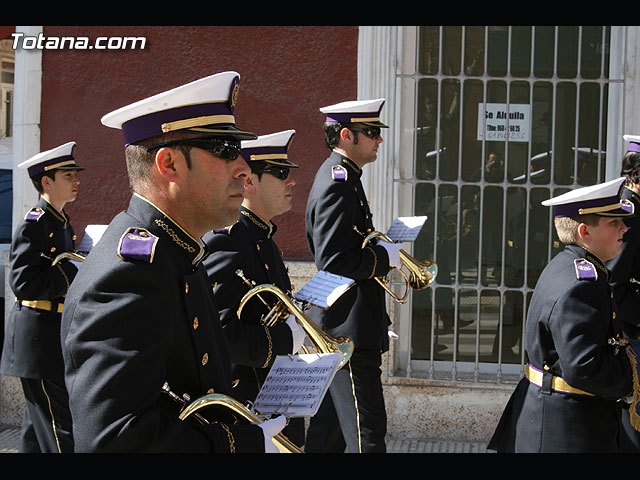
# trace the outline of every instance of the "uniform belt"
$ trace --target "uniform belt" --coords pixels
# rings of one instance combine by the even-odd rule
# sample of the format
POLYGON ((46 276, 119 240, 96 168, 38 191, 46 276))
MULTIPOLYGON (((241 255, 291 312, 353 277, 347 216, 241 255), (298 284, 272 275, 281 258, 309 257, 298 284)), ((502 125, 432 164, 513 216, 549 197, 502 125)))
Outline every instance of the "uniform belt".
POLYGON ((51 311, 55 311, 58 313, 62 313, 63 309, 63 303, 56 302, 52 302, 49 300, 21 300, 20 303, 23 306, 40 310, 51 311))
MULTIPOLYGON (((562 378, 557 376, 553 376, 551 382, 551 389, 559 393, 572 394, 594 397, 595 395, 585 391, 572 387, 562 378)), ((543 384, 543 378, 544 372, 528 364, 527 363, 525 374, 529 381, 533 384, 541 388, 543 384)))

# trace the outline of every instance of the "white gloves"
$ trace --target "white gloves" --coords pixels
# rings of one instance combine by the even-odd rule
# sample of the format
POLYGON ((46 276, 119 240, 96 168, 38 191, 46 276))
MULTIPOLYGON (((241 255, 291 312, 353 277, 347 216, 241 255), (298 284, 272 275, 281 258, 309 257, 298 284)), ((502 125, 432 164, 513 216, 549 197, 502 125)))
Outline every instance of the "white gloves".
POLYGON ((267 420, 259 425, 263 432, 265 445, 265 453, 280 453, 280 452, 272 440, 274 436, 281 432, 287 423, 286 417, 281 415, 275 418, 267 420))
POLYGON ((392 267, 401 268, 402 264, 400 258, 399 252, 402 247, 402 243, 390 243, 383 241, 378 241, 377 245, 383 246, 387 252, 389 259, 389 265, 392 267))
POLYGON ((289 315, 285 323, 290 327, 292 334, 293 344, 292 353, 294 354, 298 352, 302 346, 305 340, 306 334, 303 328, 298 324, 293 315, 289 315))

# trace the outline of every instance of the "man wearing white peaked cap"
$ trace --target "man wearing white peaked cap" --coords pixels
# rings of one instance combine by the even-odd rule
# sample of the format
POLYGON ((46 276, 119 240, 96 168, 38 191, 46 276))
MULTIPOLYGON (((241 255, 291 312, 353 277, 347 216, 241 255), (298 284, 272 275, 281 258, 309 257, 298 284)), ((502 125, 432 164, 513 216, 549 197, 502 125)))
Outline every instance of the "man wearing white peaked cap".
POLYGON ((251 171, 240 155, 240 140, 257 137, 236 127, 234 114, 240 77, 236 72, 224 72, 197 80, 132 104, 104 116, 102 121, 106 126, 123 130, 125 153, 133 195, 127 209, 116 216, 86 260, 68 294, 62 328, 66 381, 70 392, 76 450, 84 452, 260 452, 277 450, 271 438, 283 428, 286 420, 281 417, 256 425, 237 425, 213 422, 202 425, 178 419, 184 397, 194 400, 212 393, 231 396, 232 383, 229 351, 210 284, 201 262, 208 252, 200 236, 233 220, 243 199, 244 179, 251 171))
MULTIPOLYGON (((233 377, 237 384, 234 388, 234 395, 243 402, 254 402, 276 356, 297 353, 305 337, 304 331, 297 323, 291 314, 284 322, 274 326, 266 326, 260 320, 270 312, 258 298, 251 299, 242 312, 242 323, 259 326, 258 330, 238 329, 235 320, 241 299, 251 287, 244 280, 256 285, 267 284, 274 285, 284 292, 292 292, 292 284, 280 250, 274 238, 278 230, 273 218, 291 210, 295 183, 291 169, 300 167, 290 159, 289 148, 294 137, 295 129, 260 136, 254 140, 242 141, 242 156, 248 163, 252 172, 245 181, 245 197, 236 222, 227 227, 207 233, 203 238, 211 253, 203 262, 212 285, 216 285, 214 292, 221 314, 221 320, 231 347, 233 377), (255 338, 261 334, 270 336, 271 342, 265 342, 255 338)), ((292 418, 283 433, 298 446, 304 445, 304 418, 292 418)))
POLYGON ((307 241, 317 268, 355 280, 355 285, 327 310, 309 309, 309 316, 332 337, 347 336, 353 340, 355 350, 350 360, 336 375, 320 410, 310 421, 305 452, 386 452, 385 438, 387 420, 381 381, 381 355, 388 350, 390 321, 386 308, 385 292, 374 277, 384 277, 393 266, 400 266, 399 254, 400 244, 379 242, 362 247, 364 238, 375 230, 368 201, 360 178, 364 167, 377 160, 378 148, 382 141, 381 130, 388 127, 379 118, 386 99, 348 101, 320 108, 324 116, 325 142, 331 153, 317 171, 307 202, 305 221, 307 241), (331 432, 340 432, 335 437, 331 432))

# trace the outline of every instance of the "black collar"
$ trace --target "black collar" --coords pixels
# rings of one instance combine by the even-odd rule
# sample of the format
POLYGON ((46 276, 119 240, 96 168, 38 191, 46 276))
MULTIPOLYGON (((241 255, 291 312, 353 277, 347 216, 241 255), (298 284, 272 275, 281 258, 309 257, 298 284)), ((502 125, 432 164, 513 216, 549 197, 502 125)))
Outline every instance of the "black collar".
POLYGON ((193 238, 185 231, 172 219, 151 202, 138 194, 134 194, 131 199, 127 212, 144 223, 140 226, 146 228, 153 234, 161 238, 168 240, 170 245, 174 246, 173 250, 177 252, 181 252, 192 266, 196 267, 206 254, 206 247, 202 240, 193 238))
POLYGON ((272 222, 267 222, 255 213, 245 206, 240 206, 240 219, 254 235, 257 239, 267 239, 272 237, 275 233, 277 229, 276 225, 272 222))
POLYGON ((334 150, 333 153, 338 156, 342 164, 349 168, 357 178, 360 178, 362 174, 362 169, 352 160, 348 157, 334 150))
POLYGON ((48 202, 45 198, 41 196, 37 204, 37 207, 40 208, 47 213, 57 221, 64 224, 66 226, 69 222, 69 217, 64 210, 61 212, 48 202))
POLYGON ((635 205, 640 205, 640 195, 633 190, 627 186, 625 186, 625 188, 622 193, 621 198, 631 199, 637 204, 635 205))

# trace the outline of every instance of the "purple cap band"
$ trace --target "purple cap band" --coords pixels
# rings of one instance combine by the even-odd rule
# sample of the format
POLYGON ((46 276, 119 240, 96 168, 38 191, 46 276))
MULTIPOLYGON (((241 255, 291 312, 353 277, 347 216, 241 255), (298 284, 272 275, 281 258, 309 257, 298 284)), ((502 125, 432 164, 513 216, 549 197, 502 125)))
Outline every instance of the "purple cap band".
MULTIPOLYGON (((585 200, 568 204, 554 206, 554 216, 559 217, 575 216, 580 215, 580 209, 586 209, 602 207, 619 204, 620 200, 619 196, 614 196, 612 197, 602 198, 591 200, 585 200)), ((627 211, 624 207, 620 207, 624 210, 627 211)))
MULTIPOLYGON (((122 125, 124 140, 126 145, 164 133, 161 128, 163 124, 182 120, 206 116, 221 115, 233 115, 226 102, 216 102, 193 105, 189 105, 162 111, 156 112, 129 120, 122 125)), ((235 127, 235 125, 229 122, 217 124, 222 127, 227 126, 235 127)))
POLYGON ((263 147, 253 147, 245 148, 241 150, 243 156, 248 160, 250 155, 257 155, 280 154, 287 154, 288 150, 287 146, 267 146, 263 147))
POLYGON ((353 123, 353 119, 369 118, 374 117, 379 117, 379 111, 377 112, 356 112, 336 113, 332 113, 328 114, 326 118, 326 122, 349 123, 353 123))
POLYGON ((45 161, 32 166, 27 169, 29 176, 33 177, 44 172, 46 167, 63 162, 75 160, 73 155, 67 155, 45 161))
POLYGON ((628 148, 627 152, 628 151, 639 153, 640 153, 640 144, 639 144, 635 142, 630 142, 628 148))

